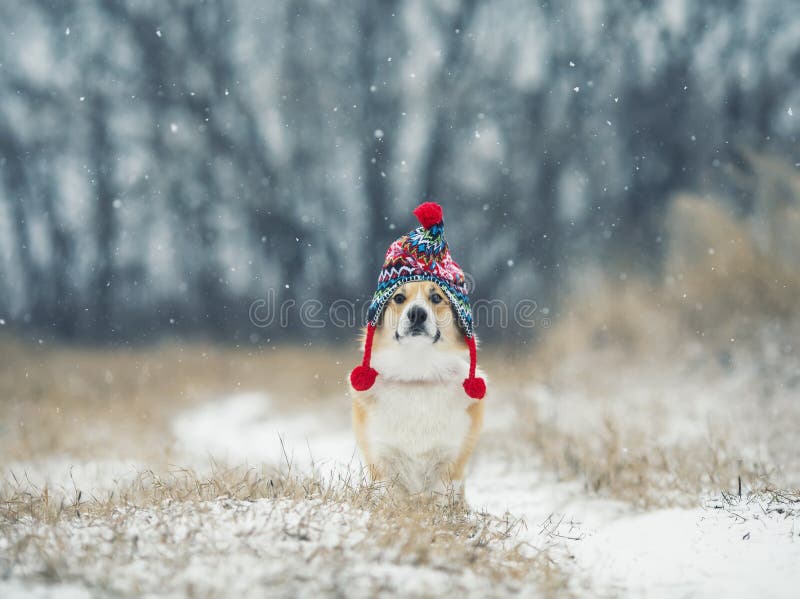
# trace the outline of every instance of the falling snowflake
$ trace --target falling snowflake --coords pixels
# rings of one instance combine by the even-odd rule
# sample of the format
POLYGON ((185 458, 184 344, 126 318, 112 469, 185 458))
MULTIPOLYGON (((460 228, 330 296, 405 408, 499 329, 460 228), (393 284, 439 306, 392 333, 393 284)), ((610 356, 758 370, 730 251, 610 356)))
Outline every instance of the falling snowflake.
POLYGON ((576 94, 577 93, 580 91, 580 87, 578 86, 577 86, 573 88, 573 90, 576 94))
POLYGON ((175 123, 171 123, 170 126, 170 130, 172 133, 176 133, 178 130, 178 125, 175 123))
POLYGON ((374 137, 377 139, 382 139, 384 136, 384 131, 381 129, 376 129, 374 132, 374 137))

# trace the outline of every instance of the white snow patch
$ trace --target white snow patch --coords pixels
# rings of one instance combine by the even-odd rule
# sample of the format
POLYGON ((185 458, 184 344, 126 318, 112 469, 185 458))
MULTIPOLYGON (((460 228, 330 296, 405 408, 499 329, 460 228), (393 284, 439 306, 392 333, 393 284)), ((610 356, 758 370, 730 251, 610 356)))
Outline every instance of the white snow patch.
POLYGON ((24 582, 17 580, 0 580, 0 597, 7 599, 51 599, 57 597, 60 599, 92 599, 93 595, 89 590, 76 584, 66 584, 60 583, 52 584, 48 584, 33 582, 24 582))
POLYGON ((147 468, 147 464, 133 460, 100 459, 85 461, 77 460, 68 456, 54 456, 49 458, 25 462, 13 462, 3 467, 2 476, 9 481, 15 481, 20 488, 32 491, 41 491, 46 485, 51 495, 61 494, 70 500, 79 491, 87 496, 93 494, 114 489, 132 482, 147 468))
POLYGON ((623 518, 598 530, 572 546, 577 561, 576 570, 584 573, 583 587, 601 595, 654 596, 793 597, 800 583, 800 535, 800 502, 781 512, 769 510, 767 498, 759 497, 740 500, 714 500, 695 510, 664 510, 623 518))
POLYGON ((294 467, 327 466, 351 464, 357 455, 355 441, 349 428, 333 428, 316 414, 304 412, 289 417, 272 405, 268 397, 259 393, 244 393, 225 398, 191 410, 181 415, 174 421, 172 429, 177 441, 177 448, 185 451, 197 459, 206 460, 210 457, 232 463, 243 462, 268 462, 283 465, 288 459, 294 467))

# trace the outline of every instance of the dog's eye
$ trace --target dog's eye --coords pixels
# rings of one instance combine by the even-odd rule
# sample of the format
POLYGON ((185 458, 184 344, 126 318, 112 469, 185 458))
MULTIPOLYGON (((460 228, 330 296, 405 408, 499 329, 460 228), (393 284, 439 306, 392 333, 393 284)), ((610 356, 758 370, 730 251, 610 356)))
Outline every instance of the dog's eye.
POLYGON ((401 293, 397 293, 393 298, 393 301, 398 304, 402 304, 406 299, 405 295, 401 293))
POLYGON ((433 293, 430 298, 431 302, 435 304, 439 304, 443 299, 441 295, 437 293, 433 293))

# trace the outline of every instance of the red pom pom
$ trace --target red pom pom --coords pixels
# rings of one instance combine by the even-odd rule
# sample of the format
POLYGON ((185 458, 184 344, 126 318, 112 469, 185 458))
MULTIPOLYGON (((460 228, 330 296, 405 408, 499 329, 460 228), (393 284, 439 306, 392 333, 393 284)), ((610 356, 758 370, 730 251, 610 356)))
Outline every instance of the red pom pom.
POLYGON ((471 398, 480 400, 485 396, 486 390, 486 385, 484 379, 480 377, 472 377, 464 380, 463 385, 466 394, 471 398))
POLYGON ((441 206, 439 204, 432 202, 425 202, 417 207, 413 212, 413 213, 418 219, 422 226, 428 229, 437 224, 442 222, 443 218, 443 214, 441 206))
POLYGON ((356 391, 364 391, 372 387, 378 374, 376 370, 370 367, 362 365, 359 365, 352 370, 350 377, 351 384, 356 391))

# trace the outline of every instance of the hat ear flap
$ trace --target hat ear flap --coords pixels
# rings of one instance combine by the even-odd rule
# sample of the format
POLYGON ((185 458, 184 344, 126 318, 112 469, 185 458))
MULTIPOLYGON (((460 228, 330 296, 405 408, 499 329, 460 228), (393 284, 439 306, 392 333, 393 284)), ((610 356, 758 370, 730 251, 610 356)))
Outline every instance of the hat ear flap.
POLYGON ((486 390, 485 380, 481 377, 475 377, 476 371, 477 355, 476 342, 474 336, 465 335, 465 340, 468 346, 470 357, 470 364, 469 375, 463 382, 463 387, 467 395, 471 398, 479 400, 485 396, 486 390))
POLYGON ((362 364, 356 367, 351 371, 350 378, 351 384, 356 391, 365 391, 372 387, 379 373, 370 366, 371 354, 375 328, 373 324, 369 323, 366 330, 366 334, 362 364))

